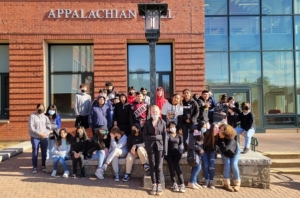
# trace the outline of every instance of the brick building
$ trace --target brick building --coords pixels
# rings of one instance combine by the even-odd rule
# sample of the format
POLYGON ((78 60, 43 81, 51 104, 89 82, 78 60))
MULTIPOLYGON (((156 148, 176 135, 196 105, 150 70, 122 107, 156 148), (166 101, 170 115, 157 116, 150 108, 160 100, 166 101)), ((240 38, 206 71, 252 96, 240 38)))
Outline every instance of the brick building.
MULTIPOLYGON (((28 117, 35 109, 37 103, 43 102, 47 106, 51 103, 55 103, 61 115, 63 125, 73 130, 74 120, 73 102, 79 86, 83 82, 89 84, 89 93, 93 96, 97 95, 99 89, 104 87, 106 81, 110 81, 114 84, 116 91, 127 92, 127 86, 133 86, 137 89, 144 87, 150 88, 149 75, 149 52, 144 33, 144 19, 138 15, 137 3, 148 2, 143 0, 130 0, 104 1, 92 0, 82 1, 64 0, 41 1, 35 0, 13 1, 4 0, 0 4, 0 77, 1 81, 0 124, 0 140, 24 140, 29 138, 27 126, 28 117)), ((168 3, 169 7, 168 16, 161 20, 161 34, 157 47, 157 84, 165 88, 167 96, 188 87, 197 92, 201 91, 205 87, 204 50, 204 0, 183 0, 179 1, 154 1, 168 3)))

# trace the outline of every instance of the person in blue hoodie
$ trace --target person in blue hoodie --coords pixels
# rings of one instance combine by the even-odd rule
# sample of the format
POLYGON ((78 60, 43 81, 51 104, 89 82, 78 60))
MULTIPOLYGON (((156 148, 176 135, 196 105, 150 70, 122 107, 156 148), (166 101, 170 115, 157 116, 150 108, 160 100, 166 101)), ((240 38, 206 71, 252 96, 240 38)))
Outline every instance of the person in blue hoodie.
POLYGON ((48 141, 47 158, 45 159, 49 159, 53 155, 53 151, 52 151, 55 144, 55 140, 57 139, 59 130, 61 126, 61 120, 60 116, 57 112, 57 108, 56 105, 52 104, 50 104, 47 109, 45 115, 49 118, 51 125, 51 133, 49 134, 48 141))
POLYGON ((109 104, 105 102, 106 100, 104 95, 100 94, 97 99, 97 100, 91 108, 90 114, 89 117, 89 122, 90 126, 92 129, 93 135, 95 135, 96 131, 100 129, 98 128, 105 127, 109 128, 109 124, 110 126, 112 122, 110 118, 110 113, 112 110, 109 104))

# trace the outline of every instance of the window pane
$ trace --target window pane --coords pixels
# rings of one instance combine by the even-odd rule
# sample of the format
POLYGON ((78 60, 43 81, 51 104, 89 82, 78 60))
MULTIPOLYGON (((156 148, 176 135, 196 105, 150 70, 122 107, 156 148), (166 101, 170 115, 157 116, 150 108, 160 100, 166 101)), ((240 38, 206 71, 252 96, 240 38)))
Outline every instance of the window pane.
POLYGON ((231 83, 246 84, 261 84, 261 66, 260 53, 258 52, 232 52, 230 55, 230 63, 231 71, 230 69, 231 75, 231 83))
POLYGON ((205 14, 208 15, 226 15, 227 13, 227 0, 205 0, 205 14))
POLYGON ((0 43, 0 73, 8 73, 9 71, 9 45, 1 45, 0 43))
POLYGON ((285 126, 295 126, 296 124, 295 117, 293 116, 282 115, 280 114, 278 115, 274 110, 274 115, 272 116, 271 114, 267 116, 266 117, 266 126, 272 126, 276 125, 285 126), (274 116, 275 115, 277 116, 274 116))
POLYGON ((300 0, 294 0, 294 14, 299 14, 300 12, 300 0))
POLYGON ((259 127, 262 127, 263 125, 263 121, 262 108, 263 110, 262 101, 262 86, 252 86, 251 89, 251 111, 254 113, 255 117, 255 125, 259 127))
POLYGON ((228 49, 228 35, 227 18, 225 17, 206 17, 205 20, 205 50, 208 51, 227 51, 228 49))
POLYGON ((93 72, 94 68, 94 64, 93 47, 92 45, 82 45, 78 46, 70 45, 53 45, 50 47, 51 55, 51 72, 93 72))
POLYGON ((291 114, 295 112, 294 93, 294 77, 293 56, 293 52, 263 52, 263 71, 264 79, 263 77, 264 95, 264 106, 265 104, 264 110, 265 114, 283 113, 288 114, 286 113, 291 113, 291 114))
POLYGON ((230 11, 229 11, 231 15, 237 15, 246 14, 244 15, 259 14, 260 12, 260 7, 259 0, 241 0, 239 1, 229 1, 229 7, 230 11))
POLYGON ((291 14, 292 10, 292 0, 262 0, 262 13, 265 14, 291 14))
POLYGON ((292 37, 293 39, 292 30, 292 21, 290 16, 266 16, 262 18, 263 45, 263 49, 266 50, 277 50, 292 49, 293 47, 293 42, 292 37))
POLYGON ((230 50, 260 50, 260 21, 259 17, 230 17, 230 50))
POLYGON ((297 93, 296 91, 297 97, 297 105, 298 103, 297 109, 297 113, 300 114, 300 52, 298 51, 296 51, 295 55, 296 55, 295 59, 296 63, 295 62, 296 70, 296 85, 297 93))
POLYGON ((223 53, 209 52, 211 53, 206 52, 205 56, 206 74, 206 84, 211 84, 209 85, 216 84, 228 84, 229 79, 228 78, 228 53, 222 52, 223 53))
POLYGON ((295 24, 294 28, 295 44, 295 49, 298 50, 300 49, 300 16, 295 16, 294 19, 294 24, 295 24))

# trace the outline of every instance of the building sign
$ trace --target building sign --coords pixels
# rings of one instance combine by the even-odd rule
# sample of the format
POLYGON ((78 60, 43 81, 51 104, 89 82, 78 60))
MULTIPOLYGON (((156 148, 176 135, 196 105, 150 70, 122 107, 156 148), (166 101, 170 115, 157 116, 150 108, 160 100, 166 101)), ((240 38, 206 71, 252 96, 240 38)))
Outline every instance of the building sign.
MULTIPOLYGON (((67 9, 57 9, 55 10, 51 9, 48 14, 47 18, 52 18, 56 19, 65 18, 74 19, 72 18, 81 19, 113 19, 117 18, 124 19, 136 18, 137 14, 136 10, 126 10, 108 9, 104 9, 92 10, 85 12, 84 9, 75 10, 67 9)), ((171 16, 171 11, 169 8, 167 16, 162 16, 162 18, 175 18, 171 16)))

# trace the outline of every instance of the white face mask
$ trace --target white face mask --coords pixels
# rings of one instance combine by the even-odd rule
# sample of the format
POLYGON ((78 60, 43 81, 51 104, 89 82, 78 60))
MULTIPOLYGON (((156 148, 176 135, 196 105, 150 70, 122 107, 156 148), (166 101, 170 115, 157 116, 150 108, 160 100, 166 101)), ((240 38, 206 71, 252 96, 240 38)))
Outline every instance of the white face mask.
POLYGON ((170 128, 170 132, 175 133, 176 132, 176 128, 175 127, 171 127, 173 128, 170 128))

